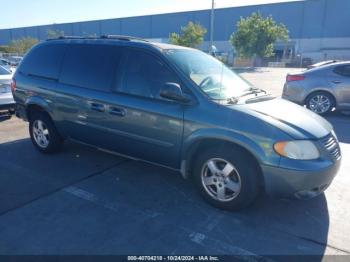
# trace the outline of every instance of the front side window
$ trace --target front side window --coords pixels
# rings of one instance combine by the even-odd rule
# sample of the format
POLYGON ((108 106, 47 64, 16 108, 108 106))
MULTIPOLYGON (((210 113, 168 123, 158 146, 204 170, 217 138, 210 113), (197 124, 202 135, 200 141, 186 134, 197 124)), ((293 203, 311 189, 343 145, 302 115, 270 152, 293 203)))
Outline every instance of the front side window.
POLYGON ((118 89, 119 92, 145 97, 152 98, 156 98, 160 99, 160 90, 165 84, 170 82, 175 83, 179 83, 177 78, 168 68, 164 63, 152 55, 139 50, 130 50, 127 56, 126 62, 124 66, 124 71, 121 78, 120 85, 118 89))
POLYGON ((119 58, 119 52, 117 47, 110 45, 103 45, 75 44, 67 47, 67 49, 63 63, 62 70, 60 78, 60 82, 66 84, 78 87, 103 91, 109 91, 112 83, 115 72, 115 69, 118 64, 119 58))
POLYGON ((180 70, 188 77, 203 91, 211 98, 215 100, 224 100, 237 97, 252 89, 251 85, 234 72, 228 68, 222 63, 216 59, 200 51, 183 49, 172 49, 166 51, 166 56, 177 65, 180 70))

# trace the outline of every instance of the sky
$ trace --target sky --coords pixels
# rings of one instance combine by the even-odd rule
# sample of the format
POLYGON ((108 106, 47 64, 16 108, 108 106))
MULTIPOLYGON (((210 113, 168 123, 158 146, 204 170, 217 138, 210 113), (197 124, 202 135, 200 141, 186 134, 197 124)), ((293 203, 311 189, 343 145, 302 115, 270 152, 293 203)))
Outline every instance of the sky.
MULTIPOLYGON (((194 10, 207 9, 211 8, 211 0, 0 0, 1 13, 0 18, 0 29, 59 23, 95 20, 124 17, 174 12, 194 10)), ((216 7, 219 8, 234 6, 241 6, 268 3, 287 2, 292 0, 216 0, 216 7)))

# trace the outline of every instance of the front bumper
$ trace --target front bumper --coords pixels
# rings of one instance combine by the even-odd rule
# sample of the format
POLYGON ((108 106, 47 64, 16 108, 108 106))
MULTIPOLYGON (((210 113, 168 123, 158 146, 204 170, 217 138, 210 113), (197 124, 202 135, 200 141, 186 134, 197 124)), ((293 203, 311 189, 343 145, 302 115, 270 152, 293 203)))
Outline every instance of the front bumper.
POLYGON ((274 197, 289 198, 311 198, 320 194, 328 188, 339 170, 341 163, 341 159, 334 162, 328 161, 324 167, 320 167, 319 163, 316 164, 312 170, 311 163, 305 170, 299 169, 291 169, 280 167, 266 166, 262 166, 262 170, 264 175, 265 189, 267 194, 274 197))

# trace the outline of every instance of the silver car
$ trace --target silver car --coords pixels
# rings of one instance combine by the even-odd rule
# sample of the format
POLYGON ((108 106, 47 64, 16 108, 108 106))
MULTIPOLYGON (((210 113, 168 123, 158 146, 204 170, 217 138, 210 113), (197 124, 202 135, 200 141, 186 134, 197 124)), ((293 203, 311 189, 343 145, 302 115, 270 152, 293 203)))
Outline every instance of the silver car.
POLYGON ((15 108, 15 103, 11 90, 11 83, 13 74, 5 68, 1 66, 0 67, 0 111, 3 110, 7 110, 12 113, 14 112, 15 108))
POLYGON ((301 105, 305 105, 314 112, 322 115, 330 112, 336 109, 339 110, 350 110, 350 61, 347 62, 337 62, 328 64, 314 68, 295 74, 288 74, 284 88, 282 98, 296 103, 301 105))

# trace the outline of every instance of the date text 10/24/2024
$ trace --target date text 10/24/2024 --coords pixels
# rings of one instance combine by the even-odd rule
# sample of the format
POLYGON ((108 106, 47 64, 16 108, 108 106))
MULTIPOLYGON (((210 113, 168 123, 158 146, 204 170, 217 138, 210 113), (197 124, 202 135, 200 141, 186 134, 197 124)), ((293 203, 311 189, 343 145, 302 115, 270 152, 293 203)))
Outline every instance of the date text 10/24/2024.
POLYGON ((215 256, 128 256, 128 261, 219 261, 219 258, 215 256))

